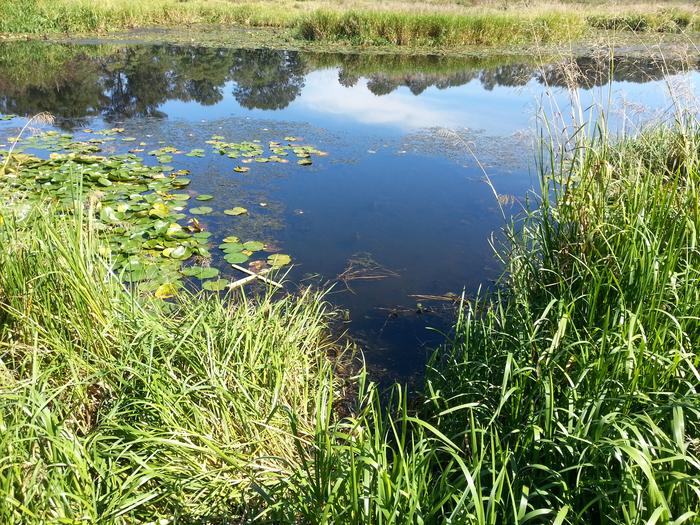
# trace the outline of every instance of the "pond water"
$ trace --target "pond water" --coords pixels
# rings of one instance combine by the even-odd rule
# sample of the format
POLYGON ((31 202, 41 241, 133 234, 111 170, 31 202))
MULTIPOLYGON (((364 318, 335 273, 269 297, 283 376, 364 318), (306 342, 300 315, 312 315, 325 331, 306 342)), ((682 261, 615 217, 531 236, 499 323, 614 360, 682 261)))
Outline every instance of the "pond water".
MULTIPOLYGON (((10 136, 32 115, 45 110, 55 116, 54 127, 80 136, 84 128, 124 127, 123 134, 147 143, 144 150, 170 145, 184 151, 207 149, 203 158, 176 155, 172 165, 191 170, 191 191, 215 195, 207 204, 215 212, 199 219, 214 235, 214 243, 231 234, 264 240, 292 256, 294 265, 287 277, 290 289, 311 285, 334 285, 328 299, 347 312, 348 332, 362 344, 370 369, 404 379, 422 368, 429 349, 440 343, 451 322, 451 301, 426 298, 474 292, 491 285, 501 272, 490 243, 509 216, 522 208, 525 196, 537 186, 534 147, 539 115, 545 113, 558 132, 570 113, 569 86, 576 85, 583 109, 603 100, 615 128, 626 127, 668 112, 673 102, 668 93, 694 92, 698 79, 695 66, 645 58, 580 58, 569 64, 538 64, 528 57, 457 58, 319 54, 272 50, 244 50, 152 45, 66 45, 31 43, 0 43, 0 113, 19 116, 0 123, 0 137, 10 136), (213 153, 205 143, 215 134, 231 142, 248 140, 283 141, 290 137, 329 153, 306 167, 291 163, 250 164, 249 173, 234 173, 235 160, 213 153), (233 206, 245 206, 251 213, 234 219, 221 212, 233 206)), ((134 147, 117 141, 110 147, 117 151, 134 147)))

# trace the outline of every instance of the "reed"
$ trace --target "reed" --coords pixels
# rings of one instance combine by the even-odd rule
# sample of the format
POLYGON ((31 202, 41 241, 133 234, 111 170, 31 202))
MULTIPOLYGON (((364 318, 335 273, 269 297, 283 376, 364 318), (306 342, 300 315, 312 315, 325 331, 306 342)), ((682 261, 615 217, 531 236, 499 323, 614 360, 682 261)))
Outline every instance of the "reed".
POLYGON ((97 33, 151 27, 231 26, 281 29, 287 37, 304 41, 381 46, 393 45, 432 48, 451 48, 469 45, 512 45, 568 42, 592 36, 599 30, 669 33, 697 31, 700 27, 696 6, 679 2, 663 8, 653 4, 605 6, 594 2, 556 2, 552 3, 510 2, 474 2, 448 1, 417 4, 413 2, 394 0, 388 3, 357 0, 342 4, 321 0, 273 2, 263 0, 238 2, 226 0, 154 0, 150 1, 108 0, 97 2, 89 0, 10 0, 0 4, 0 33, 50 34, 55 33, 97 33))

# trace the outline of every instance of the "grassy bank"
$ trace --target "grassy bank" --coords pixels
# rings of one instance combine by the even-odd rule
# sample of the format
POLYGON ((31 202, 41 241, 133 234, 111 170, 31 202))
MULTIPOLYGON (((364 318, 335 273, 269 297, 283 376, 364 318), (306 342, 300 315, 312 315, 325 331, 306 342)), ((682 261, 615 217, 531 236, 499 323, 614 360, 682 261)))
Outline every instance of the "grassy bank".
POLYGON ((247 301, 180 293, 168 303, 131 293, 109 271, 89 207, 55 213, 51 203, 17 207, 19 214, 3 212, 0 241, 0 513, 2 523, 153 523, 160 519, 175 523, 271 522, 276 523, 695 523, 700 509, 700 250, 696 241, 700 223, 700 128, 695 121, 679 120, 618 141, 599 129, 579 134, 563 148, 544 147, 540 162, 544 198, 533 203, 526 217, 508 230, 510 241, 502 254, 507 270, 498 293, 465 303, 453 338, 436 353, 427 370, 424 391, 409 402, 400 387, 383 403, 363 373, 354 379, 349 399, 334 378, 324 301, 316 295, 247 301))
POLYGON ((700 30, 700 19, 696 7, 682 3, 659 7, 653 4, 607 6, 588 2, 525 4, 515 2, 493 3, 434 2, 417 4, 409 2, 372 3, 357 0, 342 4, 323 1, 273 3, 269 2, 236 2, 225 0, 157 0, 149 2, 114 0, 95 2, 84 0, 10 0, 0 5, 0 33, 24 33, 31 34, 108 32, 134 28, 161 27, 188 27, 194 25, 214 25, 277 28, 283 30, 291 40, 325 43, 335 42, 374 46, 453 47, 469 45, 508 45, 565 42, 583 38, 599 30, 675 33, 700 30))

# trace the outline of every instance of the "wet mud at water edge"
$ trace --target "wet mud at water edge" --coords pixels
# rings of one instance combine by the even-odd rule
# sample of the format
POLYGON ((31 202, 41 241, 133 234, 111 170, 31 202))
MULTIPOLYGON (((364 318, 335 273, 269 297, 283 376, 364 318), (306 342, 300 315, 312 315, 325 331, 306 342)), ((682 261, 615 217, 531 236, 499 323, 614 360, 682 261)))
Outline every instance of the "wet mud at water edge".
MULTIPOLYGON (((230 264, 276 264, 287 269, 288 287, 332 286, 328 299, 345 313, 345 325, 353 338, 361 343, 370 369, 393 378, 409 378, 421 370, 430 351, 448 335, 458 297, 492 287, 501 270, 491 245, 500 243, 499 231, 538 191, 535 146, 544 114, 551 124, 573 125, 569 88, 576 87, 582 108, 602 104, 614 129, 632 129, 643 121, 663 117, 677 97, 693 98, 698 86, 697 60, 655 60, 651 58, 580 58, 564 63, 538 64, 526 57, 472 59, 464 58, 321 54, 263 49, 225 49, 159 45, 79 45, 15 42, 0 45, 0 149, 5 149, 32 115, 50 112, 51 122, 31 123, 25 152, 45 157, 72 143, 89 144, 99 130, 117 130, 93 142, 100 155, 133 155, 157 171, 168 164, 175 173, 188 169, 185 193, 191 197, 176 215, 206 231, 212 266, 220 270, 200 273, 215 280, 240 278, 230 264)), ((198 258, 200 246, 193 242, 189 252, 174 254, 198 258)))

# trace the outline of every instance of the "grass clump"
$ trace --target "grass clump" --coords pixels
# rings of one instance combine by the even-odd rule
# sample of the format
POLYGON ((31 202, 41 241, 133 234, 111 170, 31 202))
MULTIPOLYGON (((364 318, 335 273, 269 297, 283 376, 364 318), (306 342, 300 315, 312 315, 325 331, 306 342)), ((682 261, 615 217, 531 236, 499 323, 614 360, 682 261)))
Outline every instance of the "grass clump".
POLYGON ((372 12, 354 11, 342 12, 321 10, 310 14, 298 23, 298 33, 301 38, 312 41, 329 41, 346 40, 360 45, 387 44, 402 46, 444 46, 512 44, 559 41, 582 34, 584 27, 579 18, 556 13, 525 18, 521 15, 491 13, 470 15, 432 14, 418 14, 377 11, 372 12))
POLYGON ((309 293, 297 299, 226 302, 215 296, 194 296, 184 293, 171 302, 138 300, 115 278, 99 255, 101 240, 87 215, 58 219, 36 207, 19 223, 5 216, 0 253, 0 441, 0 520, 4 523, 70 522, 113 523, 148 522, 158 518, 211 522, 233 514, 254 517, 261 507, 260 491, 289 474, 302 437, 314 429, 314 395, 332 387, 323 301, 309 293))
POLYGON ((454 440, 464 444, 466 456, 486 463, 475 474, 483 495, 491 497, 489 511, 512 523, 536 514, 561 523, 600 523, 695 522, 700 510, 700 374, 700 250, 696 241, 700 221, 699 192, 700 129, 697 123, 678 123, 615 142, 602 129, 590 140, 579 141, 571 155, 548 154, 543 177, 543 200, 518 228, 511 229, 511 250, 507 257, 507 287, 496 299, 476 301, 468 306, 458 324, 454 343, 443 355, 437 354, 428 372, 426 408, 428 420, 454 440))

